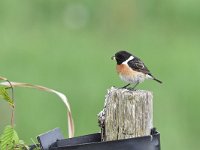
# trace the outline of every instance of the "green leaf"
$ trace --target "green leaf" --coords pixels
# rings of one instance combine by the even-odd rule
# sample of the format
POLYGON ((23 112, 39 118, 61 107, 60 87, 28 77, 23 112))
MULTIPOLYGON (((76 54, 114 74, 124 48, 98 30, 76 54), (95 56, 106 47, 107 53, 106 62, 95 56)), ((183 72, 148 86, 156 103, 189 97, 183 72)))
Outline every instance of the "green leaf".
POLYGON ((14 149, 15 150, 29 150, 29 147, 25 144, 23 140, 19 140, 19 142, 15 144, 14 149))
POLYGON ((10 97, 6 89, 4 88, 6 87, 0 87, 0 97, 1 97, 5 100, 13 107, 14 107, 14 100, 11 98, 10 97))
POLYGON ((9 125, 7 126, 6 126, 4 130, 2 135, 0 137, 0 149, 3 150, 13 150, 16 144, 19 143, 19 138, 16 131, 15 132, 14 128, 9 125))

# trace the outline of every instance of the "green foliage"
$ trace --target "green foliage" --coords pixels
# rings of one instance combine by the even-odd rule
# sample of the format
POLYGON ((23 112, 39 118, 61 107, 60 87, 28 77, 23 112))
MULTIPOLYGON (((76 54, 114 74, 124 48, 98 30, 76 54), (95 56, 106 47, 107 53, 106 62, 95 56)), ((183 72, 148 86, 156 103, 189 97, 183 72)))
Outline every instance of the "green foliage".
POLYGON ((5 100, 13 107, 14 107, 14 100, 11 98, 10 97, 5 87, 0 87, 0 97, 1 97, 5 100))
POLYGON ((40 148, 33 139, 31 139, 33 144, 35 145, 35 149, 34 147, 33 150, 42 150, 40 148))
POLYGON ((25 145, 24 141, 21 140, 20 141, 17 133, 12 126, 8 125, 9 126, 6 126, 4 130, 2 135, 0 137, 0 149, 3 150, 23 150, 21 149, 25 150, 29 148, 25 145))
POLYGON ((37 147, 32 150, 42 150, 38 147, 37 147))
POLYGON ((8 125, 9 126, 6 126, 3 132, 3 133, 0 138, 0 149, 4 150, 9 149, 7 150, 14 149, 14 145, 17 143, 19 143, 19 138, 16 132, 13 127, 12 127, 8 125))

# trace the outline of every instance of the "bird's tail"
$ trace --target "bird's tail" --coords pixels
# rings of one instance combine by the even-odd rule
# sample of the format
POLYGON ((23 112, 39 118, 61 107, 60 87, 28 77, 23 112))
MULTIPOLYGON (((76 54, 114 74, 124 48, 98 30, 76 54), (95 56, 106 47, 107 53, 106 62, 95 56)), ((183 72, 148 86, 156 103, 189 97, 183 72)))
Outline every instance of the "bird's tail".
POLYGON ((148 76, 149 78, 154 80, 161 84, 163 82, 157 79, 151 74, 149 72, 148 76))
POLYGON ((159 80, 154 77, 153 76, 153 80, 154 80, 161 84, 163 82, 159 80))

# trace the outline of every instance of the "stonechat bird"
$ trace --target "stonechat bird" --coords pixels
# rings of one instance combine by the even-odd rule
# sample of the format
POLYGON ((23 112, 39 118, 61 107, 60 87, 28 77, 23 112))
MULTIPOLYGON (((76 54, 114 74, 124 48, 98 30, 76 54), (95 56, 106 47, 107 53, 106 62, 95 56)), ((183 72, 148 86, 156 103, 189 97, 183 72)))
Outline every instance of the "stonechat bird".
POLYGON ((114 60, 116 60, 117 64, 116 68, 117 72, 118 73, 120 78, 128 84, 123 87, 124 88, 128 87, 131 84, 135 84, 133 88, 130 89, 134 89, 138 84, 142 82, 146 79, 152 79, 158 82, 158 83, 162 83, 163 82, 159 80, 154 77, 142 61, 137 57, 133 55, 126 51, 119 51, 111 58, 114 60))

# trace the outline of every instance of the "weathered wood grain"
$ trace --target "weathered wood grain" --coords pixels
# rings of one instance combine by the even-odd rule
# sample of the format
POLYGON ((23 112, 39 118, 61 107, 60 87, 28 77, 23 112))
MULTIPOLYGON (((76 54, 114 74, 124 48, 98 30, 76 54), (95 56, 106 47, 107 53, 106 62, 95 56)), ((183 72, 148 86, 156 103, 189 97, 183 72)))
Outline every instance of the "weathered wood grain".
POLYGON ((98 118, 102 133, 102 140, 105 141, 124 139, 141 136, 150 135, 150 132, 153 126, 153 96, 151 92, 149 91, 141 90, 131 91, 133 90, 122 89, 111 87, 108 91, 105 101, 104 109, 99 113, 98 118))

